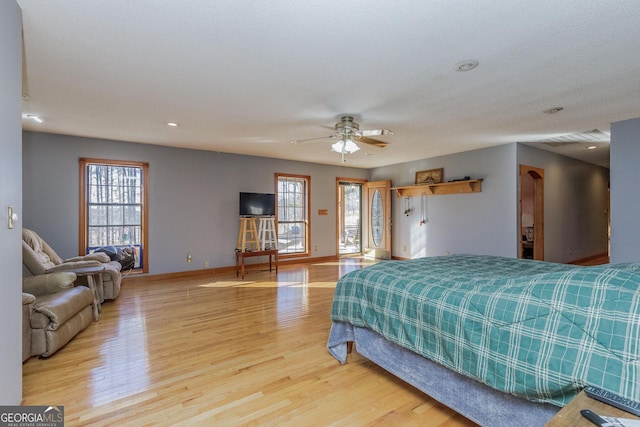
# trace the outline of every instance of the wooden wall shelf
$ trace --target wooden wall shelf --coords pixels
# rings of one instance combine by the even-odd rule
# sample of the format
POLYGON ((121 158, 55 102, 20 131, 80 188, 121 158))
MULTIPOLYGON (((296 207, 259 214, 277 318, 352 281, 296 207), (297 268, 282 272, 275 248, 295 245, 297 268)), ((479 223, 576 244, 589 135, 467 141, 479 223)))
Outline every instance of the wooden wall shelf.
POLYGON ((426 196, 435 195, 455 194, 481 192, 481 185, 482 179, 477 179, 471 180, 458 181, 434 184, 422 184, 391 188, 397 192, 397 197, 410 197, 426 195, 426 196))

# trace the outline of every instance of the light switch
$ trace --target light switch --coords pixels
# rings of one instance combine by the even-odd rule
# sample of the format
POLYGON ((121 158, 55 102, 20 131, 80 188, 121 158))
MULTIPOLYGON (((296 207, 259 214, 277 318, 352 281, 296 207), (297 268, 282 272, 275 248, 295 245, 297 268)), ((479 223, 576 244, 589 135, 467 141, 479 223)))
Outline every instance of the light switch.
POLYGON ((13 210, 13 206, 8 206, 8 226, 9 230, 14 228, 14 224, 18 219, 18 215, 13 210))

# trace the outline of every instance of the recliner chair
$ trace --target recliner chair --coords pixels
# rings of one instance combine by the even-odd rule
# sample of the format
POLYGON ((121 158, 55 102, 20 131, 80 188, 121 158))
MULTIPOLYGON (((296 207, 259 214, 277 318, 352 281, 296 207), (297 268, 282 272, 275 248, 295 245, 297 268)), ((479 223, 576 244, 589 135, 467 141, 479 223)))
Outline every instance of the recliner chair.
POLYGON ((31 354, 31 341, 32 337, 30 321, 30 317, 32 308, 36 298, 32 295, 24 292, 22 294, 22 360, 23 362, 30 358, 31 354))
POLYGON ((93 321, 93 315, 94 293, 85 286, 73 286, 77 274, 70 272, 52 272, 54 273, 35 276, 23 277, 23 316, 26 304, 29 311, 28 324, 30 331, 23 330, 23 340, 30 339, 27 356, 27 343, 23 341, 23 362, 30 356, 38 356, 47 357, 52 355, 66 344, 93 321))
POLYGON ((122 278, 121 273, 121 264, 117 261, 112 261, 105 253, 94 253, 83 256, 72 257, 64 260, 34 231, 24 228, 22 232, 23 262, 23 276, 33 276, 60 271, 70 271, 87 267, 104 266, 105 270, 102 274, 102 286, 98 287, 98 297, 100 301, 115 299, 119 295, 122 278))

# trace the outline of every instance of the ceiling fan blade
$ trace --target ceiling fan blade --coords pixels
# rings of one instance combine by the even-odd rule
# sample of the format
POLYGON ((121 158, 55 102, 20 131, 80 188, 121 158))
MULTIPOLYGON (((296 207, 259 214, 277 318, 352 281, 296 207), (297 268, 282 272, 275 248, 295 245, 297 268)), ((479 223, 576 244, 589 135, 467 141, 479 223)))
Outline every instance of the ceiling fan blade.
POLYGON ((359 142, 362 142, 368 144, 379 147, 380 148, 384 148, 389 145, 389 143, 382 141, 370 138, 364 136, 360 136, 355 139, 359 142))
POLYGON ((293 140, 289 142, 292 144, 304 143, 321 140, 328 139, 333 139, 337 137, 337 135, 329 135, 331 136, 319 137, 312 138, 293 140))
POLYGON ((359 134, 366 137, 371 136, 377 136, 393 134, 394 132, 391 131, 387 129, 367 129, 359 131, 359 134))

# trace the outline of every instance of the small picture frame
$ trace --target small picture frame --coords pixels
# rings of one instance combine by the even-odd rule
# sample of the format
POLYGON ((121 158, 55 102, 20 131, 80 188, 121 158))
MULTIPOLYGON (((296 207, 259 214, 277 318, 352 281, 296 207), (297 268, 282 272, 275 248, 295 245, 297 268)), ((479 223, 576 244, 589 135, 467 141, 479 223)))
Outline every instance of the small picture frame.
POLYGON ((433 169, 421 171, 416 172, 415 179, 415 185, 422 184, 435 184, 443 182, 443 168, 436 168, 438 169, 433 169))

